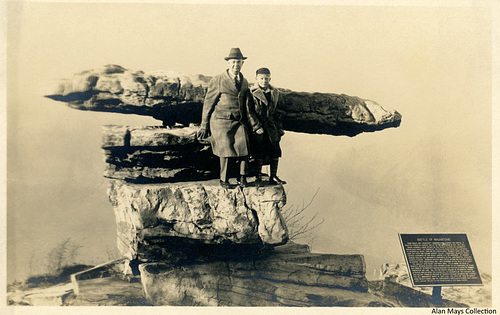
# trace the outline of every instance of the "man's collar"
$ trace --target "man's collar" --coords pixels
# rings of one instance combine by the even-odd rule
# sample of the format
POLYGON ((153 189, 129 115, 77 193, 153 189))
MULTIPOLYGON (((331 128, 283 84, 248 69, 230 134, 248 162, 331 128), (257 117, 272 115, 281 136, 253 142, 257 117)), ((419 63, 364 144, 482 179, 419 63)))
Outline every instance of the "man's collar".
POLYGON ((227 69, 227 72, 231 78, 235 78, 237 76, 239 79, 241 72, 237 75, 232 72, 231 70, 227 69))

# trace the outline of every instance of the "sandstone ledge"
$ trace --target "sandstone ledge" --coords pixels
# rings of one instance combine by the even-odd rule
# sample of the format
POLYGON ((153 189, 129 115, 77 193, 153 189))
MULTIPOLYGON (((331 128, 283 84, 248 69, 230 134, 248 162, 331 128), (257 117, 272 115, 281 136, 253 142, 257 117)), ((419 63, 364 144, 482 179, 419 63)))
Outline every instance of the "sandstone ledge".
MULTIPOLYGON (((291 243, 276 248, 263 255, 237 259, 226 259, 212 262, 172 264, 162 263, 146 263, 139 266, 142 284, 148 301, 154 305, 211 306, 312 306, 341 305, 346 295, 353 299, 357 293, 368 292, 368 282, 365 277, 365 264, 362 255, 331 255, 311 254, 308 247, 291 243)), ((354 306, 362 306, 364 302, 351 302, 354 306)))

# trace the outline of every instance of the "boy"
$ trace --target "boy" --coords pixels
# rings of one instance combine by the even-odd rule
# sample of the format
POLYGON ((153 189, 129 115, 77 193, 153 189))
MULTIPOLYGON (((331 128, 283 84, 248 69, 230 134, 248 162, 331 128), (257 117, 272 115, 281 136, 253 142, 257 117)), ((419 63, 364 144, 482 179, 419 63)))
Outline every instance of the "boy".
POLYGON ((255 160, 257 173, 256 180, 258 185, 261 181, 261 177, 262 167, 267 158, 269 160, 270 168, 269 185, 283 184, 287 183, 277 177, 278 163, 282 153, 279 142, 284 132, 276 118, 276 112, 279 96, 279 91, 270 85, 271 75, 269 68, 261 68, 256 71, 256 80, 257 84, 250 89, 252 97, 248 97, 249 112, 255 112, 257 120, 250 116, 249 119, 253 132, 253 137, 252 154, 255 160))

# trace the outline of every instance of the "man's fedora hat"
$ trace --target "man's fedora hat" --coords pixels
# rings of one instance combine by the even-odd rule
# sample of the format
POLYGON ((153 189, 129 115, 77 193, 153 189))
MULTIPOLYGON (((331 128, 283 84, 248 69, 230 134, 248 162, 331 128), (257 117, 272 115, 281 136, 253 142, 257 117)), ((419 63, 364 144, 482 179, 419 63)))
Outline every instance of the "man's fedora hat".
POLYGON ((228 56, 224 58, 225 60, 236 59, 240 59, 244 60, 248 58, 246 57, 244 57, 241 52, 239 48, 231 48, 230 52, 228 56))

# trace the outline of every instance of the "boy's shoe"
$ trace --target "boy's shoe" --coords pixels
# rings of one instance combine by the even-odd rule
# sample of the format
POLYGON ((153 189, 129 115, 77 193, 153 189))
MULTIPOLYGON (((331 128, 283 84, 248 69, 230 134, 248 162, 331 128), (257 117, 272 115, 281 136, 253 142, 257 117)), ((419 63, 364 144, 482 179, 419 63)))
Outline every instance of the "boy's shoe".
POLYGON ((258 174, 260 175, 256 175, 255 182, 258 186, 262 181, 262 175, 258 174))
POLYGON ((270 178, 269 183, 271 185, 275 185, 279 184, 281 185, 286 184, 286 181, 280 179, 276 176, 270 178))

